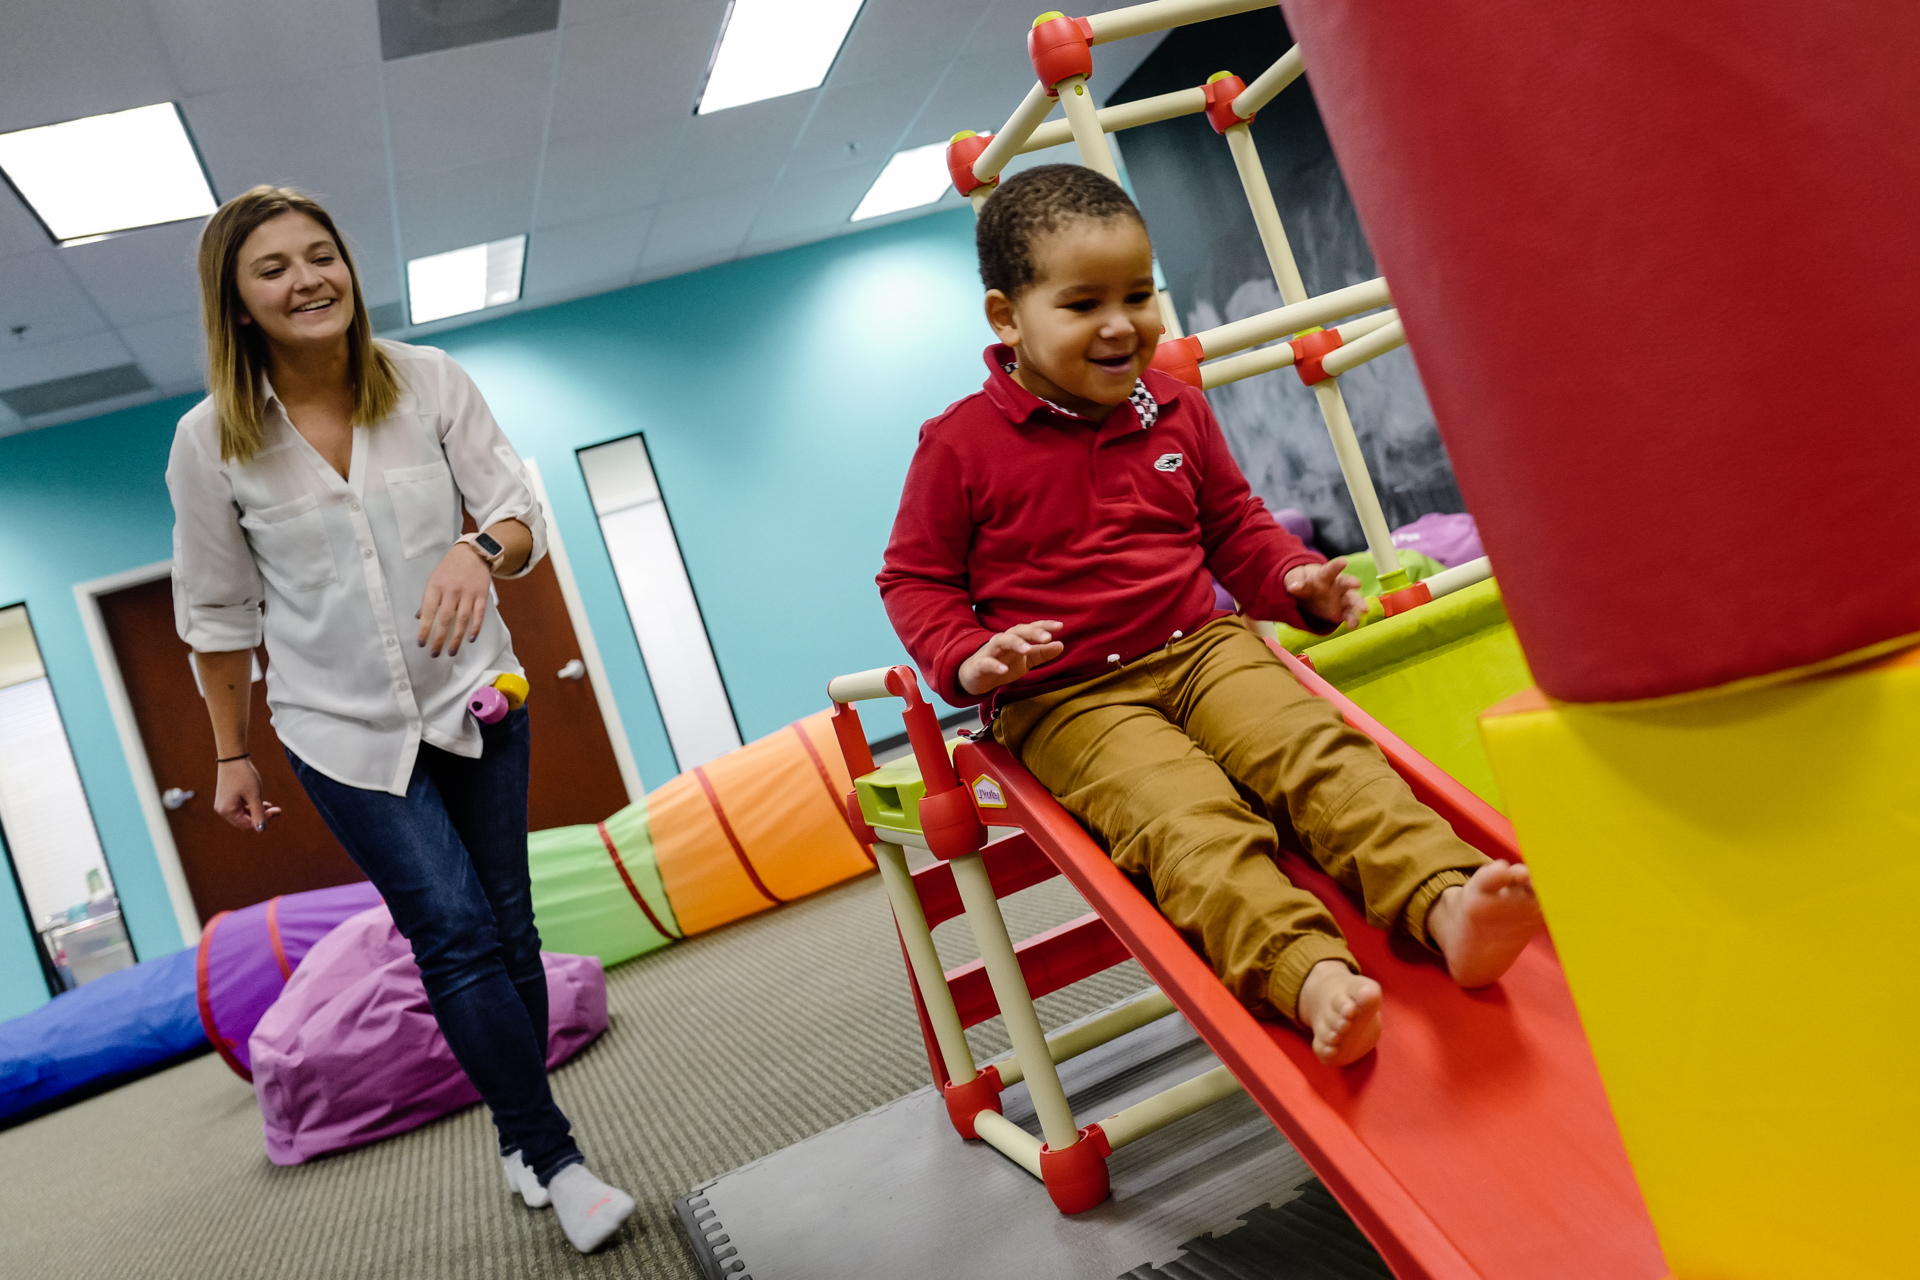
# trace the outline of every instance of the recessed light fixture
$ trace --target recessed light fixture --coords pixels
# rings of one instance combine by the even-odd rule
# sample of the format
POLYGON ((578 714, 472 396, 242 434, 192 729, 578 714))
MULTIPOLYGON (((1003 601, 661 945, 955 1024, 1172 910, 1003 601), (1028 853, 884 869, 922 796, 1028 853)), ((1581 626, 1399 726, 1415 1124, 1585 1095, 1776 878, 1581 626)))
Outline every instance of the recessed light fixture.
POLYGON ((410 323, 419 324, 510 303, 519 300, 527 238, 525 234, 408 261, 407 268, 410 323))
POLYGON ((933 203, 952 187, 946 160, 947 144, 937 143, 894 153, 852 214, 850 220, 856 222, 933 203))
POLYGON ((824 81, 862 6, 863 0, 731 0, 695 112, 704 115, 753 102, 813 89, 824 81))
POLYGON ((0 169, 55 239, 65 244, 120 231, 207 216, 218 207, 212 188, 177 105, 170 102, 0 134, 0 169))

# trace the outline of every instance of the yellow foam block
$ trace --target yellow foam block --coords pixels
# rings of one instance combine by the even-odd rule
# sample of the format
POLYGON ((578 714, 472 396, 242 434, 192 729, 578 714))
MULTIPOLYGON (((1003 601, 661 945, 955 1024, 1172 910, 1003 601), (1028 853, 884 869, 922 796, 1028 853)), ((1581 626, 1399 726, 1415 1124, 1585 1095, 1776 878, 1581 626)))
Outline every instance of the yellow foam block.
POLYGON ((1624 709, 1551 703, 1531 691, 1484 714, 1480 727, 1638 1177, 1678 1280, 1920 1276, 1910 1223, 1920 1170, 1920 764, 1920 663, 1909 656, 1833 675, 1676 705, 1624 709))

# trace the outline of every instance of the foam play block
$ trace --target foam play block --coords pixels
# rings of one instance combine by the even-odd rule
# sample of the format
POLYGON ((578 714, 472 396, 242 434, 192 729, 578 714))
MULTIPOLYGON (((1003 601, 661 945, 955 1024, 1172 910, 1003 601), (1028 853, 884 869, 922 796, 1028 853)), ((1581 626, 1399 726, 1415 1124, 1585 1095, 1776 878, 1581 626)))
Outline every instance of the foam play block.
POLYGON ((1920 1147, 1920 943, 1911 922, 1920 887, 1920 650, 1895 660, 1745 692, 1628 708, 1557 704, 1529 691, 1482 717, 1488 754, 1548 915, 1552 936, 1662 1244, 1679 1280, 1911 1277, 1916 1273, 1910 1222, 1913 1152, 1920 1147))
POLYGON ((656 862, 678 924, 685 934, 699 933, 840 882, 873 868, 869 854, 853 837, 841 801, 852 785, 829 723, 830 713, 823 711, 680 775, 649 795, 648 813, 656 862))
POLYGON ((1500 790, 1485 753, 1476 724, 1478 714, 1531 685, 1531 677, 1494 580, 1486 580, 1410 611, 1316 645, 1305 654, 1320 675, 1434 763, 1497 809, 1503 807, 1500 790))
POLYGON ((1920 148, 1911 144, 1920 108, 1920 5, 1804 5, 1617 0, 1600 6, 1505 0, 1282 0, 1335 154, 1403 323, 1449 457, 1541 689, 1567 701, 1622 701, 1676 694, 1798 667, 1920 632, 1920 558, 1904 555, 1920 452, 1905 369, 1920 367, 1920 327, 1880 320, 1904 313, 1920 289, 1920 148), (1785 575, 1809 558, 1871 550, 1872 571, 1858 589, 1828 592, 1780 626, 1785 575))

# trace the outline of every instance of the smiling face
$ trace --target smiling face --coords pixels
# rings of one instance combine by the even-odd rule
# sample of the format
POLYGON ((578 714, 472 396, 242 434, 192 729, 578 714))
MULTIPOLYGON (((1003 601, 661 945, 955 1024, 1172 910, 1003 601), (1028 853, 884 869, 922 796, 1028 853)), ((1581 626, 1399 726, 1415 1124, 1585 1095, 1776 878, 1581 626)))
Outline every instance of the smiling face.
POLYGON ((261 223, 242 244, 235 262, 235 284, 243 309, 242 322, 256 326, 276 349, 295 349, 344 343, 353 318, 354 294, 352 274, 327 228, 302 212, 287 212, 261 223))
POLYGON ((1039 236, 1030 245, 1036 280, 1013 297, 994 289, 986 297, 987 318, 1002 341, 1016 348, 1020 365, 1017 377, 1027 390, 1097 421, 1126 399, 1150 361, 1163 327, 1153 280, 1151 246, 1144 228, 1131 216, 1098 219, 1080 218, 1039 236))

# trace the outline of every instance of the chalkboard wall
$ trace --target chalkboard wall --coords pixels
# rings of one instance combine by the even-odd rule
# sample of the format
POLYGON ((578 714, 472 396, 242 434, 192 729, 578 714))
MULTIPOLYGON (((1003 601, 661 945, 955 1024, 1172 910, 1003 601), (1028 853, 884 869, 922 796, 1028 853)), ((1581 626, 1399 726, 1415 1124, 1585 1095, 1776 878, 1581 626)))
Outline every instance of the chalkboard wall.
MULTIPOLYGON (((1191 332, 1273 309, 1281 302, 1225 140, 1214 133, 1205 116, 1195 115, 1133 129, 1116 137, 1185 331, 1191 332)), ((1360 550, 1365 543, 1311 391, 1288 368, 1208 392, 1233 452, 1257 493, 1273 508, 1293 506, 1313 516, 1317 538, 1326 551, 1360 550)), ((1379 273, 1328 141, 1306 77, 1290 86, 1258 116, 1251 129, 1307 287, 1314 295, 1372 278, 1379 273)), ((1345 396, 1390 526, 1396 527, 1429 512, 1465 509, 1411 357, 1404 347, 1341 378, 1345 396)), ((1277 7, 1175 30, 1108 99, 1112 104, 1200 85, 1213 72, 1229 69, 1250 83, 1292 44, 1277 7)))

